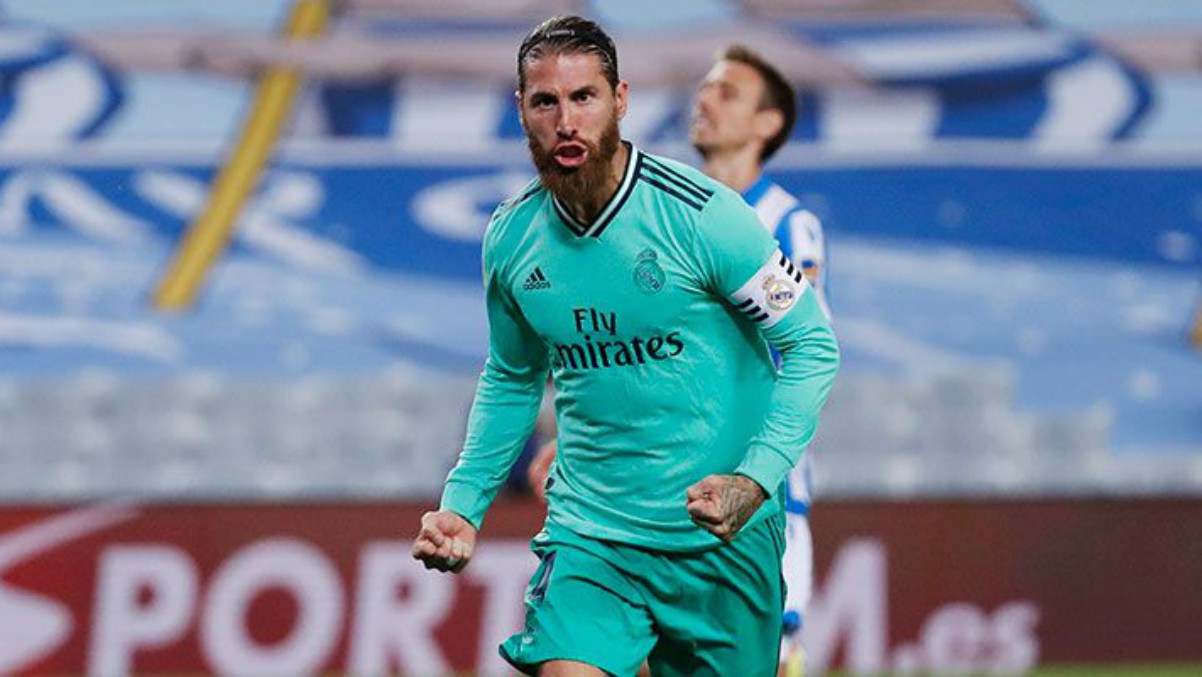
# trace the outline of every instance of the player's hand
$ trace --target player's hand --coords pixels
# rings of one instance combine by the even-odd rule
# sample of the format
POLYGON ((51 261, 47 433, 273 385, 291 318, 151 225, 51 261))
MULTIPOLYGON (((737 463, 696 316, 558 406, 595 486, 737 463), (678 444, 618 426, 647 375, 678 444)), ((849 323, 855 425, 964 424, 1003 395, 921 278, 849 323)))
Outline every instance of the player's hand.
POLYGON ((557 440, 552 439, 540 447, 527 469, 527 480, 537 499, 542 503, 546 504, 546 483, 550 472, 550 468, 556 457, 557 451, 557 440))
POLYGON ((728 544, 768 497, 756 482, 743 475, 710 475, 687 489, 687 509, 692 521, 728 544))
POLYGON ((472 557, 476 540, 476 529, 466 520, 454 512, 444 510, 425 513, 421 520, 421 528, 412 546, 412 556, 423 563, 427 569, 435 569, 445 572, 459 573, 466 566, 472 557))

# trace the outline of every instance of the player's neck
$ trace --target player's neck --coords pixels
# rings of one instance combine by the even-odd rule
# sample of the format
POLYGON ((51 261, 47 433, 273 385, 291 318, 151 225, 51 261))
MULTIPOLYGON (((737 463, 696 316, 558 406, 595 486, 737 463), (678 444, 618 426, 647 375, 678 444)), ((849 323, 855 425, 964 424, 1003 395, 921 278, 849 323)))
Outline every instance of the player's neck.
POLYGON ((759 179, 762 169, 758 161, 758 150, 745 148, 734 152, 722 154, 713 154, 707 158, 703 168, 704 173, 714 179, 740 193, 744 192, 759 179))
POLYGON ((557 196, 576 218, 585 224, 590 224, 599 216, 604 207, 617 191, 622 181, 629 158, 630 152, 626 143, 619 143, 617 151, 611 159, 609 170, 606 174, 604 181, 599 184, 597 189, 588 194, 564 196, 557 196))

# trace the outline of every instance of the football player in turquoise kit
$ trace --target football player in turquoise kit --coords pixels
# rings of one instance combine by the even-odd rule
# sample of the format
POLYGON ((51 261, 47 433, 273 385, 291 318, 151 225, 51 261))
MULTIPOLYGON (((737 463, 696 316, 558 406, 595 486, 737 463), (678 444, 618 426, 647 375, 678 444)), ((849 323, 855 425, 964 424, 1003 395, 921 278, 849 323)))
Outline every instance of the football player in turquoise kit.
POLYGON ((498 208, 485 235, 483 259, 491 342, 460 458, 448 477, 439 510, 425 514, 412 553, 429 568, 457 572, 468 564, 483 517, 534 425, 547 372, 555 384, 560 450, 547 488, 548 518, 531 545, 541 561, 526 593, 526 627, 501 645, 502 656, 521 671, 543 675, 632 675, 646 658, 654 675, 770 675, 776 672, 782 606, 783 480, 813 433, 838 367, 837 344, 815 294, 738 194, 685 165, 644 153, 619 137, 618 122, 626 112, 628 85, 619 79, 614 44, 598 25, 578 17, 556 17, 528 33, 518 52, 518 104, 539 178, 498 208), (781 355, 779 371, 770 350, 781 355))
MULTIPOLYGON (((764 227, 776 238, 782 250, 804 273, 825 312, 829 315, 824 297, 826 270, 825 241, 821 221, 800 202, 763 173, 763 166, 788 139, 797 115, 793 89, 778 70, 753 51, 741 45, 732 45, 722 52, 696 92, 690 127, 690 139, 705 161, 703 172, 739 192, 756 211, 764 227)), ((784 651, 788 666, 787 677, 797 677, 804 672, 804 655, 801 642, 801 628, 812 589, 812 540, 808 520, 812 494, 812 460, 808 452, 786 478, 786 551, 782 567, 787 590, 783 627, 786 637, 784 651)))

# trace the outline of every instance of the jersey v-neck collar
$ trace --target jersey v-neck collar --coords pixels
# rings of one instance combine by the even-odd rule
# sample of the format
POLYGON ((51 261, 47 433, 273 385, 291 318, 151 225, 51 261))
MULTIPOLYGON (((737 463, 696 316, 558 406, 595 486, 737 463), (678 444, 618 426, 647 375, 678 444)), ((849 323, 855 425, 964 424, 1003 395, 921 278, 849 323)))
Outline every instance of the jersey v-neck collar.
POLYGON ((630 141, 621 141, 628 149, 628 160, 618 188, 608 201, 592 224, 586 224, 575 218, 567 207, 561 203, 557 197, 552 196, 552 203, 557 214, 564 225, 574 234, 579 237, 599 237, 609 224, 616 216, 633 191, 642 159, 642 154, 630 141))

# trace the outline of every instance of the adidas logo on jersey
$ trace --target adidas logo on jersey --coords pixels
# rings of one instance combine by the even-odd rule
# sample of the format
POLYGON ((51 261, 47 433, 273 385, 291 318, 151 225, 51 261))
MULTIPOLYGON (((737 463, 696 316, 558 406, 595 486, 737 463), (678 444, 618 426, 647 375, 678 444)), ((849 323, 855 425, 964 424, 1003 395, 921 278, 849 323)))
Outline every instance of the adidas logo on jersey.
POLYGON ((539 267, 536 267, 532 273, 527 277, 523 285, 523 289, 529 291, 534 290, 549 289, 551 284, 539 267))

